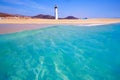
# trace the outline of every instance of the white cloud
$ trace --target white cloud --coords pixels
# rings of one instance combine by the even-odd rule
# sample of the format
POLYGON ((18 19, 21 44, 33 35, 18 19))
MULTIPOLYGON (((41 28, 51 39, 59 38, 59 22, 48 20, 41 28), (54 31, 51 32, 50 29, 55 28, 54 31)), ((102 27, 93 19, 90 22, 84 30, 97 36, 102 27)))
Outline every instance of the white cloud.
POLYGON ((30 8, 42 10, 49 10, 52 9, 46 6, 44 6, 35 2, 36 1, 26 0, 8 0, 10 1, 6 0, 0 0, 3 2, 9 3, 15 5, 24 6, 30 8))
POLYGON ((13 4, 17 5, 21 5, 25 3, 21 2, 21 0, 0 0, 3 2, 13 4))
MULTIPOLYGON (((39 3, 39 4, 34 1, 30 0, 8 0, 10 1, 6 0, 1 0, 2 2, 10 4, 15 6, 17 7, 9 6, 1 6, 0 4, 0 7, 1 9, 5 11, 6 10, 11 10, 9 11, 19 12, 20 14, 23 13, 28 13, 31 14, 29 13, 39 12, 38 14, 41 12, 47 12, 45 13, 50 12, 51 14, 53 9, 48 6, 43 5, 39 3), (34 11, 35 12, 33 12, 33 11, 34 11), (5 10, 4 10, 4 9, 5 9, 5 10)), ((1 10, 0 9, 0 11, 1 11, 1 10)), ((36 13, 36 14, 37 14, 38 13, 36 13)))
POLYGON ((17 14, 22 13, 23 14, 30 13, 30 12, 23 9, 20 9, 16 8, 18 9, 11 7, 5 6, 1 6, 0 4, 0 11, 5 12, 11 13, 14 14, 12 13, 17 14))

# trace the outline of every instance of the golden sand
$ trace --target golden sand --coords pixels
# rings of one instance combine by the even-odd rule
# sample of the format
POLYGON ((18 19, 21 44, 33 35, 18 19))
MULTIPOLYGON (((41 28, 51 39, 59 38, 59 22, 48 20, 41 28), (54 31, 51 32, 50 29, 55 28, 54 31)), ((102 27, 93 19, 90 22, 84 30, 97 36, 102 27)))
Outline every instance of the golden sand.
POLYGON ((63 19, 61 20, 45 19, 4 19, 0 20, 0 34, 10 33, 23 31, 26 30, 30 30, 37 29, 50 26, 53 25, 98 25, 109 24, 116 23, 120 23, 120 19, 107 19, 103 18, 105 19, 101 18, 103 19, 88 19, 84 20, 86 19, 72 20, 63 19))
POLYGON ((0 24, 105 24, 116 23, 120 23, 120 19, 107 19, 103 18, 105 19, 101 18, 103 19, 86 19, 72 20, 63 19, 61 20, 45 19, 4 19, 0 20, 0 24))

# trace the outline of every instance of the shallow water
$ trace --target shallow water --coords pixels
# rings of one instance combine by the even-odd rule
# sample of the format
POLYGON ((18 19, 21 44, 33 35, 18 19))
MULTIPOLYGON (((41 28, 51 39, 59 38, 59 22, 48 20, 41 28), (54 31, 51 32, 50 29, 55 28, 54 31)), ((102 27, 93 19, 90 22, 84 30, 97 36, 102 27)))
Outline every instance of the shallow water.
POLYGON ((37 30, 27 31, 9 34, 0 35, 0 80, 116 80, 120 79, 120 24, 111 24, 113 25, 96 26, 92 27, 68 26, 54 26, 37 30))

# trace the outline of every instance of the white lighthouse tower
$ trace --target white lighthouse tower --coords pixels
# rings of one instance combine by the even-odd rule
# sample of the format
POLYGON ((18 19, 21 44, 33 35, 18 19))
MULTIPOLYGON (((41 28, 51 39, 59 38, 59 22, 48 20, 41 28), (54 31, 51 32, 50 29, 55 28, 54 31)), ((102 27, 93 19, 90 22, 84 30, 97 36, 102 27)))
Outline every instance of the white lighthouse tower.
POLYGON ((55 20, 58 20, 58 8, 56 4, 54 8, 55 10, 55 20))

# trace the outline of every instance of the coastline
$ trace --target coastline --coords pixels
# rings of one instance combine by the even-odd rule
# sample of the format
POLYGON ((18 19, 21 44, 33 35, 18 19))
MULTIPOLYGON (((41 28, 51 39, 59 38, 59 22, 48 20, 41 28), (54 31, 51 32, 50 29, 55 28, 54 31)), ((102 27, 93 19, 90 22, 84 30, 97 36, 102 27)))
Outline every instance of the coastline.
POLYGON ((0 24, 105 24, 116 23, 120 22, 120 18, 94 18, 92 19, 62 19, 58 20, 50 19, 4 19, 0 20, 0 24))
POLYGON ((52 26, 51 24, 47 25, 49 24, 0 24, 0 34, 7 34, 11 33, 20 32, 28 30, 33 30, 47 27, 52 26))
POLYGON ((59 20, 43 19, 6 19, 0 20, 0 34, 6 34, 10 33, 19 32, 27 30, 30 30, 43 28, 55 25, 74 25, 85 26, 89 26, 104 25, 118 23, 120 23, 120 19, 119 18, 117 19, 105 18, 107 19, 100 18, 102 19, 89 19, 83 20, 85 19, 73 20, 66 20, 68 19, 59 20))

